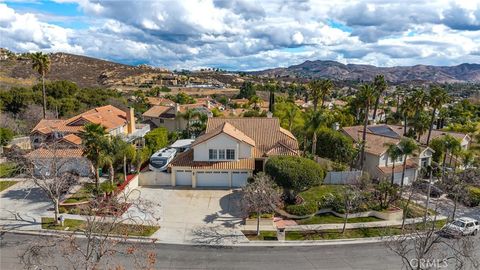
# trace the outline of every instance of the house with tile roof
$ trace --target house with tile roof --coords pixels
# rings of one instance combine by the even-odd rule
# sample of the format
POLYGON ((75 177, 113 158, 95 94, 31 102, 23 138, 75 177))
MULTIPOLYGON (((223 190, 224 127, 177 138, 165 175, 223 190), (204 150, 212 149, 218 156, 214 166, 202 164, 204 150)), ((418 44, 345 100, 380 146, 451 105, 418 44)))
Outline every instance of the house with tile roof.
MULTIPOLYGON (((433 150, 426 146, 426 140, 427 134, 422 135, 419 141, 419 151, 412 156, 404 157, 393 160, 388 156, 387 150, 389 144, 397 145, 403 137, 404 126, 394 125, 380 124, 382 125, 371 125, 367 126, 365 150, 364 170, 368 172, 373 177, 379 179, 391 179, 393 164, 395 164, 394 173, 394 180, 397 184, 401 183, 401 177, 405 158, 407 159, 404 181, 407 184, 413 182, 424 171, 426 167, 430 165, 432 161, 433 150)), ((432 139, 447 135, 447 134, 456 138, 460 141, 463 148, 467 149, 470 142, 470 137, 466 134, 437 130, 432 130, 432 139)), ((362 143, 363 128, 362 124, 357 126, 345 127, 340 130, 357 144, 362 143)))
POLYGON ((283 155, 299 155, 299 148, 297 140, 291 132, 282 128, 278 118, 209 118, 205 133, 197 138, 193 144, 191 149, 178 155, 170 164, 172 186, 209 187, 241 187, 246 185, 248 177, 252 176, 254 172, 263 171, 265 162, 270 156, 283 155))
MULTIPOLYGON (((38 164, 45 164, 45 160, 53 158, 52 154, 54 153, 63 159, 69 160, 77 165, 76 172, 83 176, 88 176, 90 173, 90 163, 82 155, 82 141, 80 134, 83 130, 85 124, 89 123, 93 123, 102 125, 110 136, 120 136, 126 141, 138 145, 142 145, 144 135, 150 131, 150 126, 143 124, 136 124, 133 108, 131 108, 125 111, 110 105, 100 107, 94 108, 68 119, 43 119, 31 130, 30 139, 34 150, 26 155, 28 158, 39 161, 38 164)), ((75 166, 70 167, 75 168, 75 166)))

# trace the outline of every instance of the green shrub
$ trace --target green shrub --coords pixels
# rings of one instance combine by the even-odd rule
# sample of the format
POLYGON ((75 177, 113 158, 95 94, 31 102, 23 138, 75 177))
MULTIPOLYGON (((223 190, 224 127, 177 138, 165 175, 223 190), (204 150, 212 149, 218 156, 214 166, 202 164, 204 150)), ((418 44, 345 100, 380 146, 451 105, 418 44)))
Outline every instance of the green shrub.
POLYGON ((152 130, 144 136, 145 142, 146 147, 154 151, 160 150, 162 148, 168 145, 168 131, 167 129, 163 127, 159 127, 152 130))
POLYGON ((77 215, 81 213, 79 212, 81 212, 79 208, 74 207, 74 208, 69 209, 68 212, 70 214, 77 215))
POLYGON ((468 205, 472 207, 479 206, 480 204, 480 189, 479 187, 469 186, 468 189, 469 196, 468 201, 468 205))
POLYGON ((296 156, 275 156, 268 160, 265 166, 265 170, 278 185, 286 189, 298 192, 302 191, 314 186, 320 185, 324 178, 324 171, 321 166, 312 160, 296 156))
POLYGON ((317 134, 317 146, 316 153, 320 156, 332 160, 336 162, 349 163, 351 162, 355 154, 355 150, 353 146, 353 141, 343 134, 341 132, 333 130, 329 128, 322 128, 317 134))
POLYGON ((61 206, 59 208, 59 213, 63 213, 61 214, 66 213, 67 213, 67 209, 65 207, 61 206))
POLYGON ((0 178, 4 178, 13 177, 19 173, 20 173, 20 166, 19 166, 15 163, 11 162, 8 162, 0 164, 0 178))
POLYGON ((316 203, 312 201, 310 201, 302 204, 294 205, 290 205, 286 206, 285 210, 289 213, 293 215, 301 216, 310 215, 315 213, 318 211, 318 207, 316 203))

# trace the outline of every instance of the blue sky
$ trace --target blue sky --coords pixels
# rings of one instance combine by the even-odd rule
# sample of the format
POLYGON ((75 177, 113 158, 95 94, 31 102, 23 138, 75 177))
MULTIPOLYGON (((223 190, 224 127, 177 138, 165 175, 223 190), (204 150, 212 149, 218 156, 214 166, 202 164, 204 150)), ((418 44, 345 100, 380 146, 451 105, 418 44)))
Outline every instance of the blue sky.
POLYGON ((480 0, 458 1, 444 0, 424 1, 408 0, 399 2, 378 0, 365 1, 287 0, 250 1, 246 0, 164 0, 134 1, 112 0, 107 1, 89 0, 58 0, 52 1, 32 0, 0 1, 0 46, 19 52, 29 51, 66 52, 90 56, 130 64, 147 64, 175 69, 195 69, 205 67, 215 67, 238 70, 253 70, 297 64, 307 60, 333 60, 345 63, 354 63, 384 66, 427 64, 438 65, 455 65, 465 62, 480 63, 480 0))

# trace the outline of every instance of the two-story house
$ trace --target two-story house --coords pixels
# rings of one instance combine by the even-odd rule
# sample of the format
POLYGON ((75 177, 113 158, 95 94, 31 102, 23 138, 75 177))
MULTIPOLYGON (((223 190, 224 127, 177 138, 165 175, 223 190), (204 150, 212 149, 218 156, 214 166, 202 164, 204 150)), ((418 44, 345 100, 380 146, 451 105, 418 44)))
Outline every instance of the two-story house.
POLYGON ((280 155, 298 155, 299 150, 297 141, 291 132, 280 127, 279 118, 209 118, 205 133, 197 138, 192 145, 192 149, 178 155, 172 162, 170 166, 171 172, 171 186, 209 187, 241 187, 246 185, 248 178, 252 176, 254 172, 263 171, 265 163, 269 156, 280 155))
MULTIPOLYGON (((389 157, 387 151, 390 144, 398 145, 403 137, 396 132, 395 128, 388 125, 369 125, 367 129, 365 148, 364 166, 363 170, 367 172, 375 179, 391 179, 392 169, 394 174, 394 182, 400 185, 402 178, 403 165, 406 157, 406 168, 403 182, 407 185, 416 180, 419 175, 431 162, 433 151, 431 148, 419 145, 419 151, 410 156, 402 156, 395 160, 389 157)), ((362 142, 363 126, 343 127, 342 132, 348 136, 358 145, 362 142)))
POLYGON ((43 119, 31 130, 30 139, 34 150, 27 154, 28 158, 38 161, 37 164, 47 164, 46 160, 53 158, 56 155, 72 162, 72 168, 76 168, 77 173, 83 176, 89 176, 91 169, 89 163, 82 155, 82 141, 79 135, 83 130, 85 124, 89 123, 93 123, 102 125, 110 136, 120 136, 127 142, 138 145, 142 145, 144 136, 150 129, 149 125, 141 124, 136 124, 133 109, 131 108, 126 111, 117 108, 111 105, 107 105, 92 109, 68 119, 43 119))

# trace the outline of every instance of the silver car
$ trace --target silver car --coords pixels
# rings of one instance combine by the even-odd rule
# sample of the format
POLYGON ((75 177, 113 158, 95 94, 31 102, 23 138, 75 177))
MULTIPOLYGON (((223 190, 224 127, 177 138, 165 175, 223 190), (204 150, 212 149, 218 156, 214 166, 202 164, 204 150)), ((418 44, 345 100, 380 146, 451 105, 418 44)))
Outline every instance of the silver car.
POLYGON ((458 219, 457 219, 447 224, 442 228, 442 232, 448 235, 454 236, 458 236, 475 235, 480 231, 480 226, 478 221, 472 218, 463 217, 458 219))

